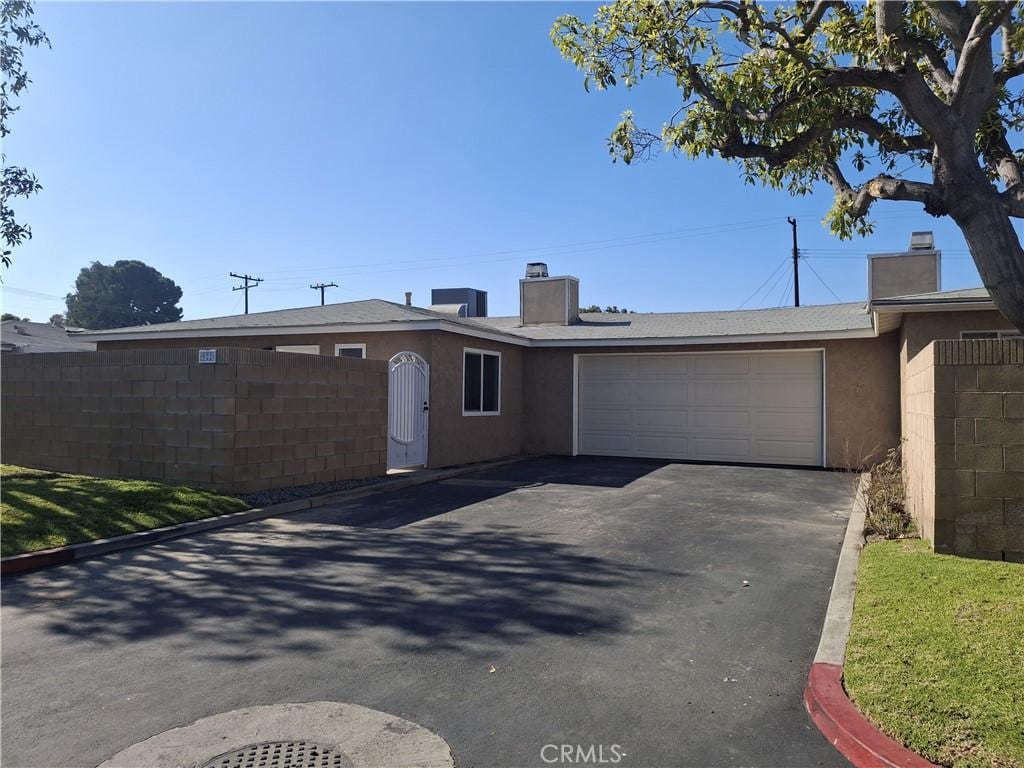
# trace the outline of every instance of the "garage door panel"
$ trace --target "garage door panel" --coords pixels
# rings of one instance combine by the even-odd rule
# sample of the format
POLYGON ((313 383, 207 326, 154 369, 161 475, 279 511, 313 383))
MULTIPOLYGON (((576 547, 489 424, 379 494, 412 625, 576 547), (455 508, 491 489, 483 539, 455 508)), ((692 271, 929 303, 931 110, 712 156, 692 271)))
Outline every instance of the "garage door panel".
POLYGON ((580 388, 580 394, 581 402, 585 407, 605 405, 611 405, 620 406, 632 402, 632 384, 625 382, 612 383, 602 382, 591 382, 580 388))
POLYGON ((619 356, 595 356, 581 359, 580 371, 592 380, 611 377, 612 378, 631 377, 635 368, 635 360, 629 357, 619 356))
POLYGON ((693 449, 694 458, 702 458, 717 459, 725 461, 749 461, 751 457, 750 438, 700 437, 694 437, 690 442, 693 449))
POLYGON ((697 410, 694 414, 693 424, 695 428, 717 431, 723 430, 730 431, 749 431, 751 424, 750 412, 746 410, 697 410))
POLYGON ((682 405, 688 401, 689 388, 686 383, 678 382, 647 382, 641 381, 636 384, 635 398, 638 405, 652 402, 667 405, 682 405))
POLYGON ((581 452, 586 453, 613 455, 631 455, 631 439, 628 435, 615 434, 587 433, 580 436, 580 446, 581 452))
POLYGON ((579 401, 577 450, 581 453, 718 461, 820 465, 822 458, 822 358, 820 352, 784 352, 750 353, 595 355, 579 357, 579 401))
POLYGON ((810 439, 816 442, 820 434, 821 426, 820 419, 817 413, 809 412, 777 411, 778 412, 760 411, 753 414, 753 433, 758 435, 771 434, 785 434, 795 437, 810 439))
POLYGON ((816 441, 768 440, 754 439, 754 456, 759 460, 778 463, 817 463, 820 459, 819 449, 816 441))
POLYGON ((678 355, 649 355, 636 358, 636 373, 638 377, 675 376, 685 376, 690 373, 692 358, 678 355))
POLYGON ((646 430, 685 430, 690 424, 690 415, 688 410, 657 409, 648 409, 638 408, 633 411, 635 426, 646 430))
POLYGON ((804 353, 771 353, 765 354, 751 355, 752 361, 752 373, 759 375, 790 377, 804 377, 817 376, 820 371, 821 363, 820 355, 812 355, 804 353))
POLYGON ((686 437, 657 435, 638 435, 635 444, 636 455, 652 457, 669 458, 688 458, 686 437))
POLYGON ((591 428, 599 429, 629 427, 632 423, 632 409, 621 408, 588 408, 583 410, 584 422, 591 428))
POLYGON ((695 375, 699 377, 708 376, 744 376, 750 372, 750 364, 749 355, 706 355, 702 356, 694 356, 693 370, 695 375))
POLYGON ((742 382, 720 380, 712 382, 698 382, 693 385, 693 401, 696 406, 727 406, 746 405, 749 399, 749 385, 742 382))
POLYGON ((750 386, 750 406, 755 407, 787 407, 799 410, 806 410, 809 404, 815 404, 820 397, 820 384, 816 381, 790 381, 784 382, 772 381, 770 382, 759 382, 750 386))

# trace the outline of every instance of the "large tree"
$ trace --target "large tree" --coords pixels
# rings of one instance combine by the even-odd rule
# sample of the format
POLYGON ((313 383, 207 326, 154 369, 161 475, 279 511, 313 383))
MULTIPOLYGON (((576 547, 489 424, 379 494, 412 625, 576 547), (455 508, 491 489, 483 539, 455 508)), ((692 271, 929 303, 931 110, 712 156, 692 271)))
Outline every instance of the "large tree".
MULTIPOLYGON (((13 102, 31 82, 23 65, 23 47, 50 46, 46 33, 33 21, 33 4, 25 0, 0 0, 0 141, 10 134, 9 119, 20 108, 13 102)), ((9 201, 16 197, 28 197, 42 189, 39 180, 24 167, 7 165, 5 152, 0 157, 4 163, 0 182, 0 232, 3 242, 0 246, 0 261, 6 266, 10 266, 13 249, 32 236, 30 227, 17 221, 9 201)))
POLYGON ((182 311, 177 305, 182 296, 182 291, 175 283, 155 269, 138 260, 120 260, 109 266, 96 262, 82 269, 76 280, 76 293, 66 296, 67 312, 64 319, 66 325, 97 330, 137 325, 146 325, 181 320, 182 311))
POLYGON ((1024 103, 1018 78, 1024 73, 1024 22, 1017 2, 846 2, 825 0, 766 4, 737 0, 660 2, 623 0, 601 7, 591 22, 569 15, 556 20, 551 36, 563 55, 586 73, 585 87, 607 88, 621 82, 628 88, 647 76, 673 77, 682 101, 657 135, 637 125, 628 111, 610 136, 610 151, 627 163, 659 144, 693 157, 716 156, 740 163, 744 179, 800 195, 810 193, 819 181, 831 185, 835 200, 826 221, 842 239, 872 231, 869 210, 876 199, 917 202, 930 215, 951 217, 963 232, 983 281, 1001 312, 1018 328, 1024 329, 1024 252, 1010 219, 1024 216, 1024 153, 1016 146, 1024 119, 1024 103))

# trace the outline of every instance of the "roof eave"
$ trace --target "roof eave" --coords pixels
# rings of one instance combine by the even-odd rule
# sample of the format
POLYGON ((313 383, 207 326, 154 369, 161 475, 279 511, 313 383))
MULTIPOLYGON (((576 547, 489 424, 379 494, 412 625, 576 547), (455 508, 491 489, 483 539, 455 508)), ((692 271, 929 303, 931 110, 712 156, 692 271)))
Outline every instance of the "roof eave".
POLYGON ((923 312, 946 311, 959 311, 983 309, 997 309, 991 298, 985 299, 969 298, 936 301, 928 299, 916 300, 903 300, 896 302, 890 302, 883 299, 870 303, 869 310, 876 312, 923 312))

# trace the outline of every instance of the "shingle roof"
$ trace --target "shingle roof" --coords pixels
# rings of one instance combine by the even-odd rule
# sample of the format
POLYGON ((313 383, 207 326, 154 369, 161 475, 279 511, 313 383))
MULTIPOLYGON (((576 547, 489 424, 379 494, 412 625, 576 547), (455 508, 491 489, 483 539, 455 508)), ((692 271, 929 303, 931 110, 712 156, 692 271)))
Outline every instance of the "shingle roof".
POLYGON ((983 287, 971 288, 934 292, 888 297, 873 301, 872 305, 883 305, 913 303, 958 303, 968 301, 975 301, 982 302, 991 301, 991 296, 987 289, 983 287))
POLYGON ((319 306, 125 328, 89 334, 168 334, 227 331, 250 329, 352 325, 368 325, 437 320, 524 340, 557 341, 702 338, 791 334, 829 334, 872 330, 872 319, 862 302, 760 310, 633 314, 583 313, 580 322, 569 326, 520 326, 519 317, 461 318, 420 308, 375 299, 319 306))
POLYGON ((183 331, 217 330, 297 326, 334 325, 346 323, 359 324, 371 324, 436 319, 443 316, 426 310, 377 299, 372 299, 319 306, 278 310, 247 314, 181 321, 170 323, 134 326, 103 331, 90 331, 85 334, 99 334, 115 332, 119 334, 134 333, 166 333, 170 335, 183 331))
POLYGON ((50 324, 10 320, 0 323, 0 343, 4 352, 46 352, 93 351, 97 348, 94 341, 71 335, 64 329, 50 324))
POLYGON ((533 340, 556 340, 694 338, 791 334, 830 333, 872 329, 872 319, 862 302, 851 303, 770 309, 676 313, 645 313, 629 314, 583 313, 580 323, 567 326, 519 326, 519 317, 473 318, 473 323, 533 340))

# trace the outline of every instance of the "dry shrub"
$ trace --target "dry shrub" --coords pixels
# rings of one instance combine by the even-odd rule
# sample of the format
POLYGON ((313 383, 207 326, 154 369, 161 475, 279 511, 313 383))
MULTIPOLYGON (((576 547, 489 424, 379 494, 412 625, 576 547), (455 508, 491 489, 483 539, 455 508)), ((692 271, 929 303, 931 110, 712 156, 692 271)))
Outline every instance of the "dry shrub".
POLYGON ((900 446, 887 451, 884 460, 874 465, 869 471, 869 478, 864 489, 864 496, 866 512, 865 532, 889 539, 905 538, 914 534, 915 526, 906 504, 906 487, 900 446))

